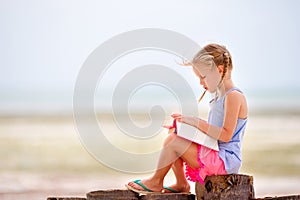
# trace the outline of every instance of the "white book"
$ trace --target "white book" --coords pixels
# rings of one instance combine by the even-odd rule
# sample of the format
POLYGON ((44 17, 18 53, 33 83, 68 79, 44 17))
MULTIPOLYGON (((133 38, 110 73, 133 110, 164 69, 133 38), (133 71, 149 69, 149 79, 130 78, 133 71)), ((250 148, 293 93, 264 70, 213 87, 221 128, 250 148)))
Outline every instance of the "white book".
POLYGON ((217 140, 209 136, 198 129, 194 127, 184 123, 177 122, 177 135, 181 137, 191 141, 207 147, 214 150, 219 151, 218 142, 217 140))

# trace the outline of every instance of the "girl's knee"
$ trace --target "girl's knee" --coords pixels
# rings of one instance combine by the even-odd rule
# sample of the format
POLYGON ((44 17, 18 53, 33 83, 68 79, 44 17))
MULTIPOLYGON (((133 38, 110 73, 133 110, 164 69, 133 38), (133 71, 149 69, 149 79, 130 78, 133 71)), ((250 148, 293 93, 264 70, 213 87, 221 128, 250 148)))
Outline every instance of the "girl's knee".
POLYGON ((178 137, 175 133, 170 133, 166 139, 165 138, 163 146, 166 147, 167 146, 178 137))

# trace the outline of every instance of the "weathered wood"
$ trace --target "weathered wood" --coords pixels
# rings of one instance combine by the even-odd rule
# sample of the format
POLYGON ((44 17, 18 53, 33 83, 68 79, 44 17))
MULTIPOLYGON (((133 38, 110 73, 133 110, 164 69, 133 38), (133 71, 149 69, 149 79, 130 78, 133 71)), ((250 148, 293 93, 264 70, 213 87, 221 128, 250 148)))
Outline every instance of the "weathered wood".
POLYGON ((47 200, 86 200, 86 198, 74 197, 48 197, 47 200))
POLYGON ((204 185, 199 184, 201 183, 196 183, 196 190, 197 200, 233 200, 235 199, 240 200, 254 198, 253 177, 245 175, 237 174, 230 174, 228 175, 224 175, 208 176, 206 177, 204 185))
POLYGON ((268 197, 262 198, 250 199, 253 200, 300 200, 300 195, 293 195, 291 196, 284 196, 276 197, 278 196, 274 197, 268 197))
POLYGON ((104 190, 94 191, 87 193, 87 200, 138 200, 195 200, 195 195, 186 193, 157 193, 142 195, 141 196, 138 194, 134 192, 127 190, 122 190, 117 189, 113 190, 104 190))
POLYGON ((196 182, 195 187, 195 191, 197 199, 198 200, 202 200, 204 199, 205 185, 198 182, 196 182))
POLYGON ((195 195, 186 193, 162 193, 160 194, 149 194, 140 196, 140 200, 195 200, 195 195))
POLYGON ((131 191, 129 190, 116 189, 112 190, 102 190, 94 191, 87 193, 87 200, 126 200, 137 200, 139 199, 139 195, 138 194, 131 191))

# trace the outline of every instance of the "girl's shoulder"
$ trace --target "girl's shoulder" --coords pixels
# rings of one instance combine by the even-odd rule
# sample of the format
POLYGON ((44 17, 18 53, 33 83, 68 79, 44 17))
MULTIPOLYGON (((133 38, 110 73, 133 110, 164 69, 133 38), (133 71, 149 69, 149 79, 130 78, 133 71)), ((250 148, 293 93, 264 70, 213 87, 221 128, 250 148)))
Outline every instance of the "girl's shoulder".
POLYGON ((239 118, 247 118, 248 114, 247 101, 245 95, 239 90, 233 90, 226 95, 225 104, 227 106, 233 106, 233 107, 237 106, 239 109, 238 108, 239 114, 239 118))
POLYGON ((245 96, 241 90, 237 89, 233 90, 232 90, 228 92, 227 91, 226 97, 233 98, 245 98, 245 96))
POLYGON ((244 95, 244 94, 237 90, 233 90, 226 94, 225 99, 224 98, 225 102, 227 102, 228 103, 237 105, 242 103, 242 102, 246 100, 245 96, 244 95))

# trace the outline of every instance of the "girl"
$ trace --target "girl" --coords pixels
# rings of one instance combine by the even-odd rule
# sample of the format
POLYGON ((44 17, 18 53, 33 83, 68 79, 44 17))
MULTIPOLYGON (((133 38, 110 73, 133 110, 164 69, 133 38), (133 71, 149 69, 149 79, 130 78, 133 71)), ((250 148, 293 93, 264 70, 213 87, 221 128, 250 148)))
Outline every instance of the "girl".
POLYGON ((171 116, 179 122, 188 124, 197 128, 208 135, 218 140, 219 148, 219 152, 181 138, 174 133, 169 134, 164 143, 156 171, 150 178, 142 180, 136 180, 127 184, 126 187, 130 190, 140 193, 157 192, 190 192, 190 186, 187 180, 198 181, 203 184, 206 176, 211 175, 238 173, 241 165, 241 143, 246 125, 248 113, 246 99, 242 92, 235 86, 231 78, 232 67, 232 59, 228 50, 223 46, 216 44, 209 44, 199 51, 191 61, 183 64, 188 65, 193 67, 193 71, 200 80, 200 84, 205 90, 215 94, 215 98, 210 103, 211 108, 209 113, 208 122, 192 116, 184 116, 177 113, 171 116), (163 186, 164 177, 172 167, 176 178, 176 184, 166 187, 163 186))

